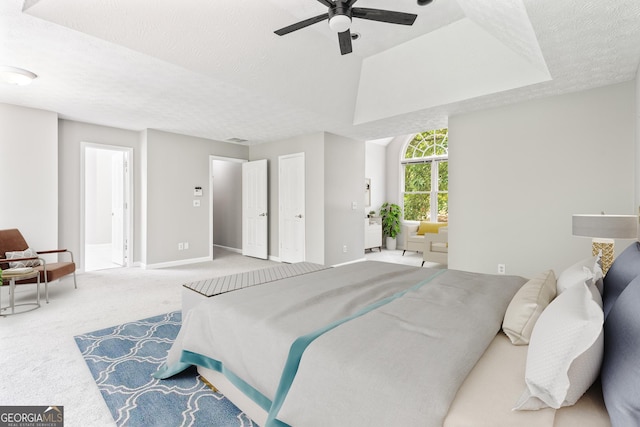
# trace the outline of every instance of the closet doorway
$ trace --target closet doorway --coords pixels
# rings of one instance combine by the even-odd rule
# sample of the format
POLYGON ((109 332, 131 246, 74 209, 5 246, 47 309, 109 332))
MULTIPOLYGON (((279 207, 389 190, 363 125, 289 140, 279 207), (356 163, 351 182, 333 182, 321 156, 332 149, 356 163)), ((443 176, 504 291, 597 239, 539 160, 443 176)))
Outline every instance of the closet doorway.
POLYGON ((82 143, 83 166, 82 193, 83 202, 82 221, 82 251, 81 258, 84 271, 90 271, 122 267, 130 265, 132 249, 132 196, 131 161, 134 153, 131 148, 89 143, 82 143))
POLYGON ((247 160, 234 158, 209 155, 210 173, 210 204, 209 208, 210 216, 209 227, 210 245, 210 257, 214 259, 213 250, 216 247, 242 254, 242 165, 247 160))

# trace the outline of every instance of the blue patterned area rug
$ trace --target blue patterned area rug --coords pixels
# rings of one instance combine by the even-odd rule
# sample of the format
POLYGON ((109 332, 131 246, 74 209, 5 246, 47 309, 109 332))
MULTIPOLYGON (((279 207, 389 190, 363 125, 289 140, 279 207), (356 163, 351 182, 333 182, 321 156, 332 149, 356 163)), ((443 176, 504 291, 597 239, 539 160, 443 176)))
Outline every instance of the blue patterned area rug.
POLYGON ((117 425, 131 427, 175 427, 179 426, 236 427, 258 426, 221 394, 214 392, 200 380, 194 367, 169 379, 157 380, 151 376, 163 362, 179 330, 181 323, 181 312, 177 311, 76 336, 75 340, 117 425))

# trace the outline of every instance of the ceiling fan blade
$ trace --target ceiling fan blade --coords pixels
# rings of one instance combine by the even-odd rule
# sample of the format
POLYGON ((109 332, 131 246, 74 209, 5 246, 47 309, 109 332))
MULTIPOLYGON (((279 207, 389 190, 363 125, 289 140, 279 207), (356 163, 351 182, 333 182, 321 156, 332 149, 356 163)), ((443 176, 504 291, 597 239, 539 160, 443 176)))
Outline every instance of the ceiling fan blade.
POLYGON ((341 54, 343 55, 348 54, 352 52, 352 45, 351 34, 349 28, 345 31, 338 34, 339 41, 341 54))
POLYGON ((379 9, 359 8, 352 8, 352 16, 358 18, 382 22, 405 25, 412 25, 417 17, 417 15, 413 14, 379 9))
POLYGON ((329 8, 333 7, 334 5, 331 1, 327 0, 317 0, 324 5, 329 8))
POLYGON ((348 8, 351 8, 357 1, 358 0, 349 0, 345 2, 346 4, 344 5, 348 8))
POLYGON ((282 36, 292 32, 306 27, 324 20, 328 20, 328 13, 324 13, 326 14, 319 15, 299 22, 280 29, 273 32, 276 34, 282 36))

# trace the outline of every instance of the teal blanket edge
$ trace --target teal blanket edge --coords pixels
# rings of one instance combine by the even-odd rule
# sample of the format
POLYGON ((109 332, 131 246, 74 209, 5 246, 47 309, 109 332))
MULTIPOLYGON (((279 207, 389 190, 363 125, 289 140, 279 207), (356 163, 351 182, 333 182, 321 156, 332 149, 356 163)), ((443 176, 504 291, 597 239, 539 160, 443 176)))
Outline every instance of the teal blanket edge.
POLYGON ((419 289, 447 271, 441 270, 414 285, 404 290, 369 305, 346 317, 332 322, 308 334, 299 337, 292 343, 288 355, 273 402, 224 366, 222 362, 203 355, 185 350, 182 351, 180 361, 171 366, 163 365, 153 376, 159 379, 166 379, 186 369, 192 365, 202 366, 221 373, 236 387, 268 413, 267 421, 265 427, 291 427, 276 418, 286 398, 297 373, 302 356, 310 344, 317 338, 343 324, 366 314, 402 297, 408 293, 419 289))

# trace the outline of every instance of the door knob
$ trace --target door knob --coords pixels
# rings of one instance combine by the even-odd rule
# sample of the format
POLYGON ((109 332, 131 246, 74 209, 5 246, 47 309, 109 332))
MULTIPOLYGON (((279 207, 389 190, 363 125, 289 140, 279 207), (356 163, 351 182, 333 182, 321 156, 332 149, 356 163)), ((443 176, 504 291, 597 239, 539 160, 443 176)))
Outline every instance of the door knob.
POLYGON ((266 211, 265 213, 262 213, 258 215, 262 217, 263 216, 267 216, 267 215, 266 211))
POLYGON ((303 217, 302 214, 299 214, 294 217, 298 218, 302 218, 303 217))

